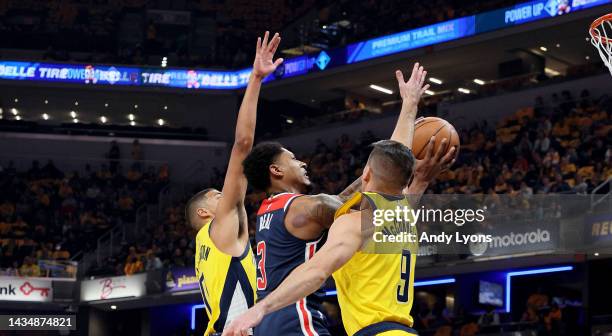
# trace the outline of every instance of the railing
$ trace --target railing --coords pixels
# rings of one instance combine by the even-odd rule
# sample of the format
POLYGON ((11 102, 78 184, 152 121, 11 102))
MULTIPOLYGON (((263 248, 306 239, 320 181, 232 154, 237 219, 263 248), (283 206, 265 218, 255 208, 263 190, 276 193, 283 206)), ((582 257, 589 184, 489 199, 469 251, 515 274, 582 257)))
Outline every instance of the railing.
POLYGON ((171 190, 171 185, 169 184, 160 190, 158 197, 158 212, 157 214, 158 218, 162 218, 165 209, 172 203, 171 190))
POLYGON ((592 210, 598 205, 607 199, 611 201, 612 201, 612 177, 609 177, 606 181, 595 187, 591 193, 591 210, 592 210), (598 192, 606 186, 609 188, 607 193, 605 194, 598 194, 598 192))
MULTIPOLYGON (((75 158, 68 155, 56 155, 54 154, 45 156, 19 153, 15 152, 9 153, 0 153, 0 162, 7 163, 12 161, 18 171, 27 170, 31 167, 31 161, 38 161, 41 167, 44 167, 48 160, 53 160, 55 166, 60 170, 65 172, 74 171, 74 170, 82 174, 85 170, 86 165, 90 165, 92 172, 96 172, 99 168, 99 166, 104 164, 109 165, 111 160, 107 158, 97 157, 83 157, 75 158)), ((158 167, 168 163, 167 161, 151 160, 135 160, 125 158, 114 160, 122 169, 119 173, 126 174, 133 163, 137 163, 141 165, 144 172, 148 166, 158 167)))
POLYGON ((134 239, 137 235, 141 228, 146 226, 150 219, 149 217, 149 213, 147 204, 143 204, 143 205, 136 209, 135 220, 132 226, 127 229, 126 228, 128 240, 134 239))
MULTIPOLYGON (((120 223, 104 234, 98 239, 96 249, 94 253, 84 254, 80 252, 78 256, 83 255, 81 262, 82 267, 78 268, 81 276, 95 261, 100 266, 105 258, 109 257, 116 253, 124 242, 137 239, 141 230, 147 229, 154 220, 162 217, 165 209, 179 198, 185 195, 190 185, 186 182, 178 184, 167 184, 159 193, 157 206, 152 206, 145 204, 136 209, 135 218, 134 223, 120 223)), ((206 166, 202 160, 198 160, 192 166, 187 169, 183 175, 187 181, 197 179, 197 175, 201 175, 206 166)))
MULTIPOLYGON (((206 167, 205 163, 201 160, 197 160, 191 167, 189 167, 186 171, 184 175, 185 177, 184 181, 198 181, 206 167)), ((181 185, 180 195, 183 196, 189 191, 190 191, 188 186, 198 182, 187 183, 189 182, 182 182, 181 185)))
POLYGON ((104 234, 99 238, 97 242, 96 259, 98 265, 101 265, 104 258, 112 256, 125 240, 125 223, 122 222, 116 225, 110 230, 104 234))

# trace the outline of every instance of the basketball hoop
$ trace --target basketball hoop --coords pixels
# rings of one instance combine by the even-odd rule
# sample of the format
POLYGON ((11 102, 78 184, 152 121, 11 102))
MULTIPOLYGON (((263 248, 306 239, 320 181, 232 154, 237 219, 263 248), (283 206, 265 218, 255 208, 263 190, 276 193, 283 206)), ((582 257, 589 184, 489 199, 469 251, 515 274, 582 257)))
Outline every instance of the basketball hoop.
POLYGON ((597 49, 604 63, 609 69, 612 75, 612 13, 598 18, 592 23, 589 32, 591 36, 591 42, 597 49))

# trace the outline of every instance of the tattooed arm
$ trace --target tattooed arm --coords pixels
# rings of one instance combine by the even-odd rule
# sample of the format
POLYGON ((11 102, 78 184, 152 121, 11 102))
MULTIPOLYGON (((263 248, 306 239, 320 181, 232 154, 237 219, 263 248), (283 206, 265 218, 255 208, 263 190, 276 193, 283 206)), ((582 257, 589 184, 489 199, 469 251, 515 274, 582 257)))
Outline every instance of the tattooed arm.
POLYGON ((360 176, 359 178, 358 178, 354 181, 340 193, 336 196, 342 203, 346 202, 353 194, 361 189, 362 181, 360 176))
POLYGON ((330 227, 334 220, 334 215, 336 211, 343 203, 337 195, 320 194, 315 195, 307 195, 296 198, 289 207, 285 219, 285 226, 289 232, 298 238, 308 240, 318 238, 324 230, 330 227))

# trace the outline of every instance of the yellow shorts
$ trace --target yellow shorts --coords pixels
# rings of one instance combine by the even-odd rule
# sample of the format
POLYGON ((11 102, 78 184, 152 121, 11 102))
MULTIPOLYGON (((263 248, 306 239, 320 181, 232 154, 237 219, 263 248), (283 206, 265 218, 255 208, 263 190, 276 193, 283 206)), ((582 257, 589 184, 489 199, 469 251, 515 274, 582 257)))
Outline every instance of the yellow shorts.
POLYGON ((398 330, 389 330, 391 331, 387 331, 377 334, 377 336, 416 336, 416 334, 410 333, 406 331, 398 330))

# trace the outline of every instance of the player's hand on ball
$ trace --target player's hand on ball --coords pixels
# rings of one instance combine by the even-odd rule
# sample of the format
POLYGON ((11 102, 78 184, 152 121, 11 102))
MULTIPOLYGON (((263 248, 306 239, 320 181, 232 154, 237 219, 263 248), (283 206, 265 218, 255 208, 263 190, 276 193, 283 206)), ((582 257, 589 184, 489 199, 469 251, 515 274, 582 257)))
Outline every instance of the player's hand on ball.
POLYGON ((426 156, 421 160, 416 160, 416 163, 414 173, 414 178, 420 181, 428 183, 437 177, 442 172, 451 167, 455 161, 456 147, 451 147, 445 154, 444 152, 447 148, 448 139, 444 138, 434 154, 435 135, 429 141, 426 148, 426 156))
POLYGON ((253 335, 250 332, 251 328, 255 327, 260 323, 264 316, 264 313, 261 305, 255 305, 239 316, 231 322, 229 326, 224 329, 222 336, 244 336, 253 335))
POLYGON ((427 73, 421 65, 418 62, 414 64, 411 76, 407 82, 404 79, 403 74, 401 70, 396 70, 396 77, 398 84, 400 94, 403 101, 416 104, 420 99, 424 92, 430 87, 428 83, 424 85, 427 73))
POLYGON ((253 75, 260 79, 263 79, 270 74, 275 71, 278 66, 283 62, 283 58, 278 58, 275 62, 273 59, 275 53, 280 43, 281 38, 276 32, 270 41, 268 41, 270 32, 266 31, 263 38, 258 38, 257 42, 255 59, 253 65, 252 75, 253 75))

